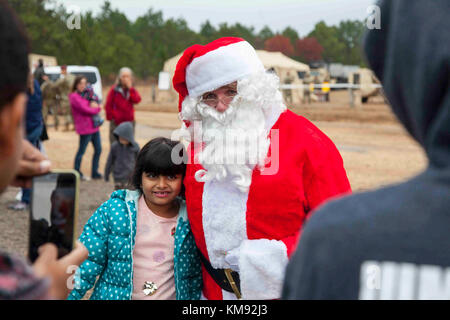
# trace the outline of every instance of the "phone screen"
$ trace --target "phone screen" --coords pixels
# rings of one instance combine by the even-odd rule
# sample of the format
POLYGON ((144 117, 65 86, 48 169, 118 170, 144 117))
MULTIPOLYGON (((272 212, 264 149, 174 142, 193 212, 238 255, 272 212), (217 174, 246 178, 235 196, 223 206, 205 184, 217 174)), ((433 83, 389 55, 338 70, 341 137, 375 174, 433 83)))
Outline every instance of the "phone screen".
POLYGON ((77 189, 77 178, 75 174, 63 172, 65 173, 51 173, 41 176, 33 178, 33 184, 31 196, 30 217, 29 256, 30 261, 33 262, 38 258, 38 248, 42 245, 49 242, 54 243, 58 249, 58 258, 67 254, 73 249, 74 227, 77 189))

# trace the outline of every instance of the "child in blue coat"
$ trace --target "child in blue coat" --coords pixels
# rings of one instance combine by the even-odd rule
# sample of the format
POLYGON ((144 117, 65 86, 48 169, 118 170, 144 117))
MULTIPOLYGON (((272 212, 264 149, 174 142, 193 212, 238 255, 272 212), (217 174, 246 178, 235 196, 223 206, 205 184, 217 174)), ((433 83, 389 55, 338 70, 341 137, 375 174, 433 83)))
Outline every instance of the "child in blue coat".
MULTIPOLYGON (((80 239, 89 251, 89 258, 80 266, 75 275, 74 288, 68 299, 82 299, 86 292, 94 287, 91 299, 103 300, 158 299, 196 300, 200 298, 202 282, 200 261, 187 217, 185 202, 182 198, 184 193, 182 182, 185 174, 185 163, 175 164, 172 160, 172 151, 178 143, 165 138, 156 138, 147 143, 138 155, 131 183, 135 190, 117 190, 111 195, 110 199, 100 206, 86 224, 80 239)), ((182 147, 179 155, 184 156, 182 147)))

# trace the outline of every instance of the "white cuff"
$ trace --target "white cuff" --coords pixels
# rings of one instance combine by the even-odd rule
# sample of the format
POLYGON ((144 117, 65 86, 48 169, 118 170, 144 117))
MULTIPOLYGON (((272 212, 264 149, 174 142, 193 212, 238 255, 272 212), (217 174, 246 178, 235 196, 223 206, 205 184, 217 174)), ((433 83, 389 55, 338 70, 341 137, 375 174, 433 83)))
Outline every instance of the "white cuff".
POLYGON ((256 240, 244 240, 241 246, 239 263, 240 285, 243 299, 252 300, 279 299, 281 296, 283 282, 285 273, 285 269, 288 263, 287 249, 283 241, 263 239, 256 240))
POLYGON ((240 251, 240 247, 237 247, 227 252, 227 253, 224 259, 225 259, 225 261, 233 271, 239 272, 239 263, 240 251))

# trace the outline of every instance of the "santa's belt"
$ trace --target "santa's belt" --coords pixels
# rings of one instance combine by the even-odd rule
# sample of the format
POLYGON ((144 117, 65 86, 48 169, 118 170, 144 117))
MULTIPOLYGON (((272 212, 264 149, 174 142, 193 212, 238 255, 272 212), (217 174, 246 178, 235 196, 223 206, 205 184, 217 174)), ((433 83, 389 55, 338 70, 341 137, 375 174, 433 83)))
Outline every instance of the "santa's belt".
POLYGON ((200 250, 198 250, 201 259, 204 266, 206 270, 217 284, 224 290, 235 294, 238 299, 242 298, 241 297, 240 290, 240 282, 239 273, 236 272, 230 269, 219 269, 213 268, 207 258, 202 254, 200 250))

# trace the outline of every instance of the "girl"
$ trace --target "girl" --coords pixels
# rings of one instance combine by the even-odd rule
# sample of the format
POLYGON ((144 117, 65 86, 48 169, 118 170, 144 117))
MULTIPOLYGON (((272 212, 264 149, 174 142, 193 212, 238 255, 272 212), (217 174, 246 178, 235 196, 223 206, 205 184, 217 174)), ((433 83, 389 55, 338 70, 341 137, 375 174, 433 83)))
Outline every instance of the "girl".
MULTIPOLYGON (((95 285, 91 299, 124 299, 176 299, 180 300, 199 299, 202 285, 200 261, 187 217, 182 183, 185 173, 186 165, 182 163, 177 165, 172 160, 172 151, 179 143, 165 138, 156 138, 147 143, 139 153, 131 182, 135 190, 117 190, 112 194, 110 199, 100 206, 84 227, 80 240, 89 251, 89 257, 76 272, 75 279, 75 287, 68 299, 81 299, 89 289, 95 285)), ((179 155, 185 157, 183 148, 179 155)))

